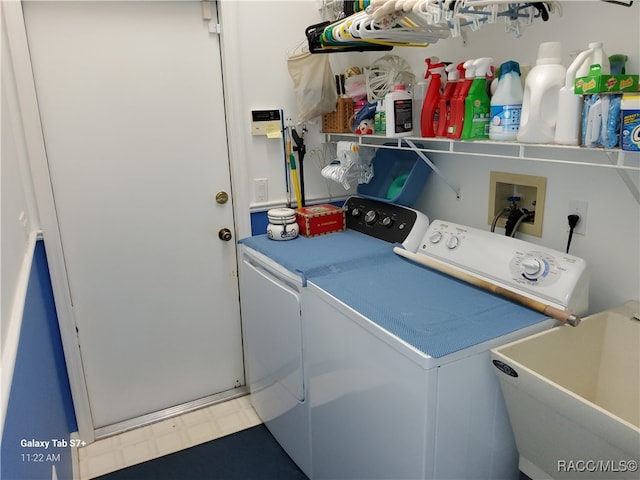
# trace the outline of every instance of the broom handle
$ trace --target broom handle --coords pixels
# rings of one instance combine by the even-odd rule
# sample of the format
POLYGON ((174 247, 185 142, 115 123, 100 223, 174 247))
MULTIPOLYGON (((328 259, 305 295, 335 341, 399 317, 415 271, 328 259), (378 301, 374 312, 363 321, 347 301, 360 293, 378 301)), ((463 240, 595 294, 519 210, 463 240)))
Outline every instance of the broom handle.
POLYGON ((575 327, 580 323, 581 319, 569 311, 562 310, 542 302, 504 288, 490 281, 478 277, 472 274, 458 270, 444 263, 427 256, 414 253, 399 247, 394 247, 393 252, 414 262, 428 267, 488 291, 514 301, 531 309, 542 313, 561 322, 575 327))

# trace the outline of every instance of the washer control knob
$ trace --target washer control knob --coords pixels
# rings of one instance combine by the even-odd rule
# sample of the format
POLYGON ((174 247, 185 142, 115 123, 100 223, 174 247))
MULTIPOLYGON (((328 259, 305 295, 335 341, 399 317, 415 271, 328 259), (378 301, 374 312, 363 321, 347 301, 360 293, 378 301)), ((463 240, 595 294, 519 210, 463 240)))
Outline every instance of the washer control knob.
POLYGON ((429 241, 433 244, 436 244, 440 242, 441 241, 443 236, 442 232, 438 231, 434 231, 429 237, 429 241))
POLYGON ((455 249, 459 244, 459 239, 456 235, 452 235, 452 236, 448 238, 446 244, 447 248, 451 249, 455 249))
POLYGON ((359 217, 361 215, 361 211, 357 208, 353 208, 351 211, 351 216, 354 217, 359 217))
POLYGON ((366 224, 371 225, 372 225, 376 222, 378 218, 378 213, 374 210, 369 210, 366 214, 364 219, 366 224))
POLYGON ((527 258, 522 262, 522 266, 524 270, 525 275, 529 277, 535 277, 542 272, 542 265, 539 259, 533 258, 527 258))
POLYGON ((390 217, 387 216, 382 219, 382 225, 388 228, 390 228, 391 227, 393 223, 393 219, 390 217))

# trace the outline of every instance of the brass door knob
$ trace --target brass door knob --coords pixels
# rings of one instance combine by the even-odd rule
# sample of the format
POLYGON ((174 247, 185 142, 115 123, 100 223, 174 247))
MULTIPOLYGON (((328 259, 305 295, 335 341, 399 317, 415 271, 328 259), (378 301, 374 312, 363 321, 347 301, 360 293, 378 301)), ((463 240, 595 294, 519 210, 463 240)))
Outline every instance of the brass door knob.
POLYGON ((222 228, 221 230, 220 228, 218 235, 221 240, 226 241, 230 241, 232 238, 232 232, 227 228, 222 228))
POLYGON ((229 197, 227 193, 228 192, 221 191, 217 193, 215 199, 218 204, 224 204, 228 202, 229 197))

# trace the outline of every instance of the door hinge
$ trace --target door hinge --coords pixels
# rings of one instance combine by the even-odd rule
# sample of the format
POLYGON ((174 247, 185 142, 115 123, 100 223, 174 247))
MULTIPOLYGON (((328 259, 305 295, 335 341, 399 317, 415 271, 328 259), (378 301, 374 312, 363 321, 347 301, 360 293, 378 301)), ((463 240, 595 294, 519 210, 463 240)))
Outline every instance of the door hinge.
POLYGON ((203 20, 208 22, 208 29, 210 33, 220 34, 220 24, 217 20, 217 6, 215 0, 202 0, 201 4, 202 6, 202 12, 203 20))

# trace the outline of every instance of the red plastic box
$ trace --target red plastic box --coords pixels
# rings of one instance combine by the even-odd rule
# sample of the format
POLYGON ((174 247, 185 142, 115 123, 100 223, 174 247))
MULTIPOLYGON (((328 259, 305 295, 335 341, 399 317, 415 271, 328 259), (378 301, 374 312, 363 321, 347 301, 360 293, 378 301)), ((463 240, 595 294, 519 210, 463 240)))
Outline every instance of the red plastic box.
POLYGON ((296 218, 299 228, 299 234, 308 237, 312 237, 320 235, 342 231, 346 229, 346 222, 343 208, 328 204, 317 205, 306 207, 296 209, 296 218))

